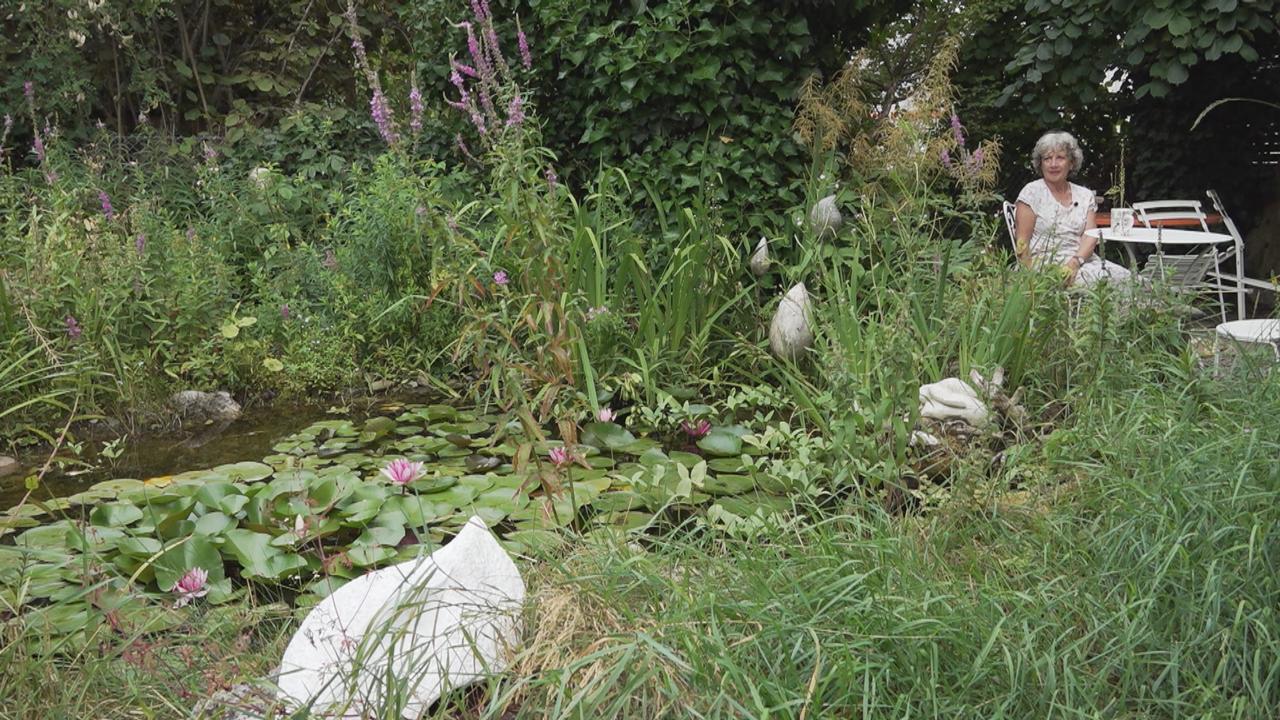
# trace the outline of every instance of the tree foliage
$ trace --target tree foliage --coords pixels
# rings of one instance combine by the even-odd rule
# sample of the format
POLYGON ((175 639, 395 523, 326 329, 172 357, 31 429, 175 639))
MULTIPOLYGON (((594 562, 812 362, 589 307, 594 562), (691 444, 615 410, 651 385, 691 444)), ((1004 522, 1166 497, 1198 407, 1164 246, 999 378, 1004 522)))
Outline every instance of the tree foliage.
POLYGON ((1016 51, 1005 69, 1012 76, 1001 97, 1003 103, 1017 96, 1047 121, 1064 108, 1094 103, 1110 83, 1119 83, 1136 98, 1167 96, 1171 89, 1187 81, 1195 65, 1235 57, 1249 63, 1259 60, 1258 44, 1276 32, 1278 5, 1274 0, 1247 2, 1228 0, 1026 0, 1017 23, 1016 51))

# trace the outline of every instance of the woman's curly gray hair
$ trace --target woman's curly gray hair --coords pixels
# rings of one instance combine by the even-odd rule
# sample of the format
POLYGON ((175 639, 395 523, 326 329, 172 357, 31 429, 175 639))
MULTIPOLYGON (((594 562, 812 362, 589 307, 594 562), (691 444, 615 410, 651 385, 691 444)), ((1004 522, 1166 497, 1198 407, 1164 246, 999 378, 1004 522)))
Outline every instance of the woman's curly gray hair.
POLYGON ((1031 156, 1031 166, 1034 172, 1038 173, 1042 172, 1041 163, 1044 155, 1056 150, 1065 150, 1072 164, 1068 176, 1072 176, 1079 170, 1083 163, 1083 154, 1078 142, 1068 131, 1051 131, 1042 135, 1035 144, 1031 156))

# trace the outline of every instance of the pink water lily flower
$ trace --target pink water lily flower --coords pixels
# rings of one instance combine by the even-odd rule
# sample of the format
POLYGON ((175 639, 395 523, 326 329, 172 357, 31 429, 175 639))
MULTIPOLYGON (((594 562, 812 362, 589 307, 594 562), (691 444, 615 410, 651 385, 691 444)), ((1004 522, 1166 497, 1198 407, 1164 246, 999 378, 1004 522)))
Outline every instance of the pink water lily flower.
POLYGON ((207 586, 208 575, 207 571, 199 567, 192 567, 178 581, 172 589, 179 596, 175 607, 183 607, 195 599, 205 596, 209 590, 207 586))
POLYGON ((575 452, 567 447, 556 447, 549 450, 549 455, 550 459, 557 468, 561 468, 573 462, 576 458, 575 452))
POLYGON ((380 471, 393 483, 402 486, 406 485, 414 481, 422 474, 424 466, 422 462, 416 462, 401 458, 392 461, 380 471))
POLYGON ((711 423, 707 420, 703 419, 692 423, 689 421, 683 421, 680 426, 690 439, 697 440, 707 435, 711 428, 711 423))
POLYGON ((612 409, 608 407, 600 409, 597 414, 597 418, 599 422, 613 422, 617 416, 612 409))

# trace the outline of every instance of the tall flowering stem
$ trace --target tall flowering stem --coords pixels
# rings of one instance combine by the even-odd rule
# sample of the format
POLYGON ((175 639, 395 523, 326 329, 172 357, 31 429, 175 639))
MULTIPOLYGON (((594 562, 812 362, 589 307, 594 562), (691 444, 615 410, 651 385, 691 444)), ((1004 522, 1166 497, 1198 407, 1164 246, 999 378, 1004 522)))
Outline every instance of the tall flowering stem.
MULTIPOLYGON (((447 104, 467 116, 481 138, 493 143, 502 130, 518 130, 526 119, 528 99, 512 76, 511 67, 502 52, 488 0, 471 0, 472 19, 454 24, 466 34, 466 63, 451 56, 449 81, 457 92, 456 99, 446 98, 447 104)), ((533 66, 527 37, 517 19, 517 35, 521 64, 527 69, 533 66)))
POLYGON ((400 140, 392 110, 384 93, 377 74, 370 65, 365 47, 359 33, 359 28, 354 0, 349 0, 344 16, 347 21, 357 67, 364 73, 371 92, 370 109, 372 118, 377 126, 379 134, 388 146, 393 146, 400 140))

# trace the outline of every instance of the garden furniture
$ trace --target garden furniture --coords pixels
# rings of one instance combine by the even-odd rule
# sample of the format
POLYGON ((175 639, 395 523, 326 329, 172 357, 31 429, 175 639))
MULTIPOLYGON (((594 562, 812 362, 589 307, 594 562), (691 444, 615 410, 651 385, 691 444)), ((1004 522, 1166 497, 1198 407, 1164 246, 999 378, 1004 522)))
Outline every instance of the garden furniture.
MULTIPOLYGON (((1231 235, 1204 230, 1166 229, 1162 227, 1137 227, 1123 233, 1105 227, 1086 231, 1086 235, 1096 238, 1101 242, 1116 241, 1123 243, 1132 262, 1134 258, 1133 247, 1150 246, 1154 251, 1138 274, 1150 280, 1159 280, 1176 291, 1191 291, 1208 290, 1217 292, 1224 323, 1226 319, 1224 291, 1233 289, 1242 294, 1243 286, 1236 277, 1223 277, 1220 266, 1220 246, 1234 246, 1235 240, 1231 235), (1211 270, 1216 271, 1217 282, 1207 282, 1211 270), (1234 288, 1223 284, 1228 279, 1237 281, 1234 288)), ((1234 248, 1227 257, 1235 254, 1234 248)))
POLYGON ((1249 319, 1221 323, 1216 327, 1214 341, 1214 355, 1215 369, 1219 367, 1221 344, 1222 340, 1229 340, 1239 344, 1263 344, 1271 346, 1277 362, 1280 362, 1280 319, 1249 319))

